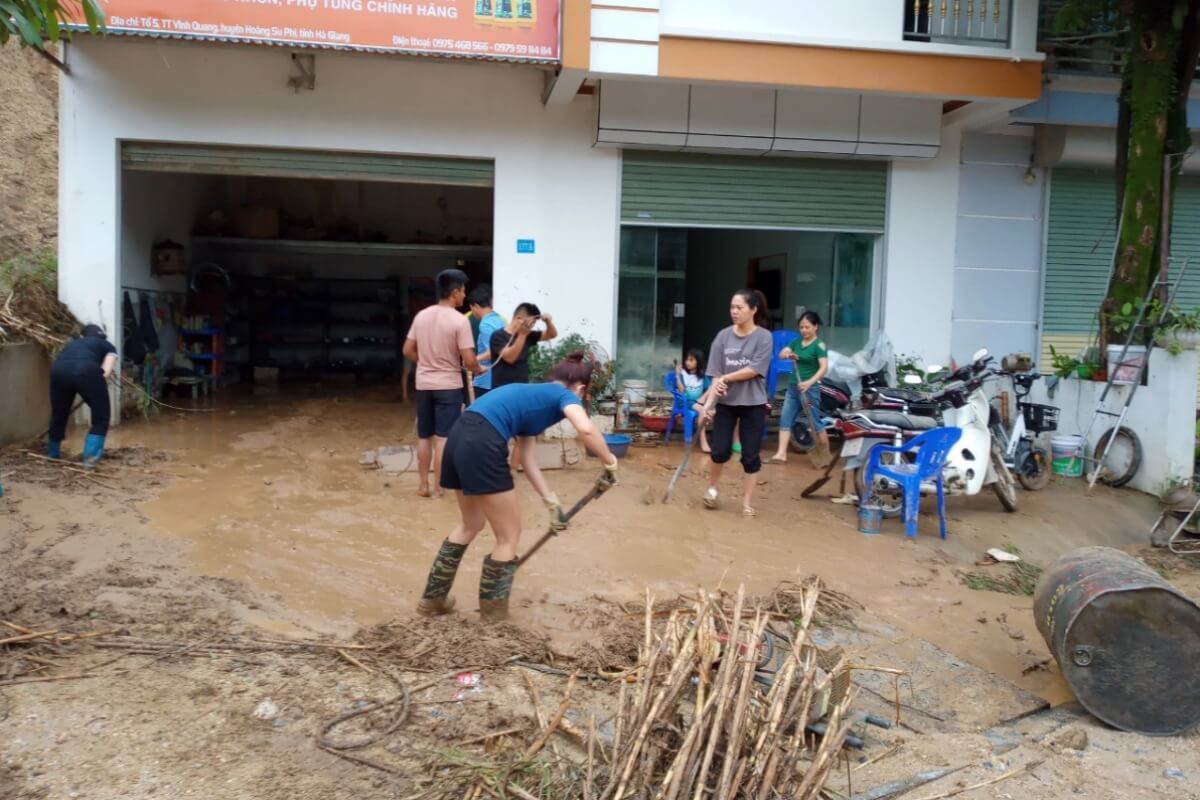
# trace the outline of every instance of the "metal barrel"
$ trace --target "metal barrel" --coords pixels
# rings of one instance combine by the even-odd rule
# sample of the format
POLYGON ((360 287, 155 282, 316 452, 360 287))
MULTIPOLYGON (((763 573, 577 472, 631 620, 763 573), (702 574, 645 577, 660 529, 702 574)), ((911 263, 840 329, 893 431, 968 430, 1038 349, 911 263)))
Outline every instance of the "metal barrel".
POLYGON ((1087 547, 1063 556, 1044 572, 1034 595, 1035 622, 1078 701, 1092 714, 1115 728, 1152 735, 1174 735, 1200 724, 1200 683, 1197 679, 1197 667, 1200 663, 1200 607, 1136 558, 1110 547, 1087 547))

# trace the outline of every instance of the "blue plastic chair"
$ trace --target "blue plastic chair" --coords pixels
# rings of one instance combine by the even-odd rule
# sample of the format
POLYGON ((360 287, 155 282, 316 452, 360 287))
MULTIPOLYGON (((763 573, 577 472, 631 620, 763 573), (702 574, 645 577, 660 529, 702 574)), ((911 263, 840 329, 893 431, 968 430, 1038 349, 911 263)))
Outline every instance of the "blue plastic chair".
MULTIPOLYGON (((672 394, 673 402, 664 436, 664 442, 668 442, 672 431, 676 415, 682 418, 685 444, 690 445, 694 434, 696 421, 699 415, 693 408, 683 392, 679 391, 674 371, 667 373, 664 378, 664 388, 672 394)), ((706 376, 703 380, 703 387, 706 392, 711 384, 711 379, 706 376)))
MULTIPOLYGON (((961 429, 943 427, 928 430, 901 446, 876 445, 871 451, 863 481, 868 488, 868 495, 873 491, 874 481, 877 476, 889 478, 900 484, 903 492, 903 513, 907 537, 916 538, 922 482, 930 480, 935 481, 941 538, 945 540, 947 533, 944 505, 943 466, 951 449, 961 436, 961 429), (916 451, 915 461, 909 462, 900 459, 901 463, 881 465, 881 456, 885 453, 908 454, 916 451)), ((864 504, 869 503, 869 497, 863 499, 864 504)))
POLYGON ((767 379, 767 392, 768 398, 771 402, 775 401, 779 375, 786 375, 790 379, 795 363, 789 359, 781 359, 778 353, 800 335, 794 331, 785 329, 772 331, 773 345, 773 356, 767 379))

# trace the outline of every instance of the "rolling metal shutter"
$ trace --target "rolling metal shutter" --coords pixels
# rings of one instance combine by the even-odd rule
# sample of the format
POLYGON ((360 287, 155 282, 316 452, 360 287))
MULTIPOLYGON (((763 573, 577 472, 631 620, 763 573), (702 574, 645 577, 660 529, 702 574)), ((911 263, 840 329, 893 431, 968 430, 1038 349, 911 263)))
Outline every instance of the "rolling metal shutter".
MULTIPOLYGON (((1054 169, 1051 180, 1046 253, 1046 272, 1042 329, 1047 332, 1085 334, 1095 330, 1094 320, 1106 290, 1111 268, 1116 221, 1113 176, 1109 171, 1054 169)), ((1200 180, 1184 177, 1178 187, 1173 212, 1172 255, 1175 270, 1186 256, 1191 260, 1177 296, 1177 304, 1186 310, 1200 305, 1200 180)))
POLYGON ((874 161, 773 158, 625 151, 623 161, 621 216, 624 222, 676 226, 704 226, 738 228, 785 228, 883 233, 886 203, 887 163, 874 161))
POLYGON ((494 164, 491 160, 397 155, 335 151, 319 151, 144 142, 126 142, 122 144, 123 167, 132 170, 296 178, 373 181, 487 187, 494 186, 494 164))

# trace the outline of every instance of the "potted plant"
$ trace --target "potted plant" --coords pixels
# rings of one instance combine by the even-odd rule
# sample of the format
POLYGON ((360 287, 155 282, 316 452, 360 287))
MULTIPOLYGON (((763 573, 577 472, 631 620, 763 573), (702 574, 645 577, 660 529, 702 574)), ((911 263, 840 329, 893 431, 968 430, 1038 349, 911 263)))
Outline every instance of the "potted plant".
POLYGON ((1053 345, 1050 345, 1051 363, 1054 375, 1062 379, 1080 376, 1079 369, 1083 363, 1077 358, 1059 353, 1053 345))
POLYGON ((1172 355, 1177 355, 1186 350, 1195 350, 1200 344, 1200 308, 1194 309, 1190 312, 1184 312, 1172 307, 1164 316, 1156 337, 1157 343, 1168 350, 1172 355))

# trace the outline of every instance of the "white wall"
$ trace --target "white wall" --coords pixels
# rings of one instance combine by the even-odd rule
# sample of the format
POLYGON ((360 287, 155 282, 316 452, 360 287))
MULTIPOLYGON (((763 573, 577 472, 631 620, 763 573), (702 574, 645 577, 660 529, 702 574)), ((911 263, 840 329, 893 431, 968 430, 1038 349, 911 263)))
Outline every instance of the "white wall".
POLYGON ((903 36, 904 3, 875 0, 843 0, 836 2, 821 0, 739 0, 736 4, 723 0, 661 0, 660 17, 664 30, 683 28, 720 34, 720 38, 735 39, 742 35, 759 35, 771 33, 780 38, 798 37, 818 39, 900 42, 903 36))
POLYGON ((118 296, 120 140, 133 139, 491 158, 495 160, 494 281, 499 308, 509 308, 523 300, 543 301, 565 331, 578 331, 613 348, 619 154, 591 148, 594 126, 591 98, 581 97, 564 106, 542 105, 543 73, 531 68, 408 60, 357 54, 318 53, 316 91, 296 93, 285 85, 291 65, 286 49, 79 37, 67 52, 73 74, 62 78, 60 144, 60 296, 78 315, 94 317, 98 301, 104 306, 104 323, 113 329, 118 296), (536 254, 517 255, 517 238, 536 239, 536 254))
POLYGON ((1032 131, 1015 129, 1012 134, 966 133, 962 140, 955 264, 952 355, 961 363, 982 346, 998 357, 1011 352, 1037 353, 1041 295, 1043 220, 1046 170, 1036 169, 1027 181, 1033 146, 1032 131))
MULTIPOLYGON (((1168 478, 1187 477, 1193 475, 1198 357, 1197 351, 1187 351, 1173 357, 1165 349, 1157 348, 1151 352, 1147 385, 1138 388, 1125 423, 1140 438, 1143 454, 1141 466, 1129 486, 1157 496, 1168 478)), ((1044 380, 1035 384, 1032 398, 1036 402, 1048 403, 1060 407, 1058 434, 1079 435, 1087 428, 1104 383, 1070 378, 1059 382, 1054 398, 1048 398, 1044 380)), ((1131 387, 1115 387, 1105 406, 1112 411, 1119 411, 1131 387)), ((1088 452, 1093 453, 1096 440, 1116 422, 1106 418, 1097 422, 1089 437, 1088 452)))
POLYGON ((954 267, 958 202, 960 130, 946 127, 942 134, 942 146, 937 157, 928 161, 893 161, 889 174, 885 246, 883 326, 898 353, 917 356, 925 363, 947 363, 950 355, 954 296, 954 267))
POLYGON ((126 172, 123 178, 121 193, 121 238, 119 283, 123 286, 150 290, 182 292, 186 290, 186 275, 156 276, 151 273, 151 250, 155 243, 168 239, 185 246, 185 258, 192 262, 194 255, 191 240, 192 229, 198 214, 219 196, 219 178, 200 175, 177 175, 149 172, 126 172))

